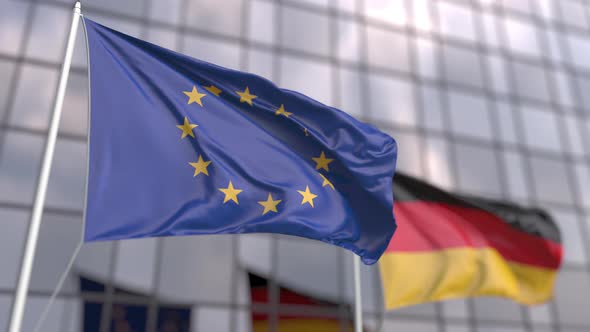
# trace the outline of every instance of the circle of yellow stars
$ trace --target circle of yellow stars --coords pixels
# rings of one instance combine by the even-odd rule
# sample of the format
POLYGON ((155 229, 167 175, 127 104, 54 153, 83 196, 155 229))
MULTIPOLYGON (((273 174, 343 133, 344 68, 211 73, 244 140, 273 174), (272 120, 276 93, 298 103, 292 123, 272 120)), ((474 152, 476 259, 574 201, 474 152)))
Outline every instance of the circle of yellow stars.
MULTIPOLYGON (((330 165, 335 159, 327 157, 323 150, 319 156, 311 158, 315 164, 315 168, 322 180, 322 187, 328 187, 335 191, 334 186, 325 175, 318 171, 330 172, 330 165)), ((245 190, 236 188, 230 179, 226 188, 218 188, 219 191, 224 194, 223 205, 230 201, 239 206, 239 200, 238 196, 245 190)), ((203 155, 199 155, 196 162, 191 162, 187 163, 194 169, 193 177, 197 177, 202 174, 209 177, 209 171, 208 167, 212 164, 212 160, 204 160, 203 155)), ((187 105, 196 104, 203 108, 203 99, 209 95, 199 90, 195 84, 190 91, 182 91, 188 98, 187 105)), ((283 200, 273 198, 272 193, 268 193, 267 199, 256 202, 263 207, 262 216, 270 212, 278 213, 278 206, 283 200)), ((196 138, 194 130, 199 126, 189 121, 188 117, 185 116, 182 124, 176 126, 181 132, 181 140, 187 137, 196 138)), ((304 190, 296 190, 301 196, 301 205, 307 204, 313 208, 315 207, 314 199, 318 199, 318 194, 312 192, 308 184, 304 190)), ((247 85, 243 91, 234 91, 239 97, 239 102, 247 104, 252 107, 254 106, 253 102, 258 96, 251 93, 247 85)), ((201 87, 215 97, 220 97, 224 90, 212 85, 201 87)), ((286 110, 283 103, 275 111, 275 116, 282 116, 289 118, 293 113, 286 110)), ((309 130, 304 127, 303 132, 305 136, 310 136, 309 130)))

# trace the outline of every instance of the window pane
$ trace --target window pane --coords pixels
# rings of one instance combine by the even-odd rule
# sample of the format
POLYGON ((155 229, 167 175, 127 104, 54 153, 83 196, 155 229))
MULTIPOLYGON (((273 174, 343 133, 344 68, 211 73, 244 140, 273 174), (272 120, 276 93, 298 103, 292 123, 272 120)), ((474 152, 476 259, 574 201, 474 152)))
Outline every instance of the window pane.
POLYGON ((175 237, 162 238, 161 248, 162 252, 158 293, 161 297, 173 299, 180 302, 208 301, 218 303, 228 303, 231 298, 231 284, 237 280, 233 268, 232 243, 234 236, 217 235, 211 236, 175 237))
POLYGON ((442 1, 437 3, 439 14, 440 28, 441 32, 444 36, 449 37, 464 39, 475 42, 476 40, 476 35, 474 27, 474 20, 473 13, 466 7, 462 5, 459 5, 443 2, 442 1))
POLYGON ((498 118, 500 133, 500 140, 506 143, 510 143, 514 144, 518 142, 518 139, 516 135, 516 131, 514 121, 514 114, 510 104, 503 102, 497 102, 495 111, 496 111, 498 118))
POLYGON ((587 38, 587 36, 582 37, 582 36, 572 34, 567 36, 567 38, 569 49, 574 66, 575 65, 581 68, 590 69, 590 39, 587 38))
POLYGON ((587 92, 590 91, 590 78, 586 77, 578 76, 576 81, 577 85, 578 93, 581 98, 582 106, 586 113, 590 113, 590 93, 587 92))
POLYGON ((508 191, 509 197, 512 199, 526 201, 529 197, 529 196, 523 162, 523 157, 517 152, 508 150, 504 152, 504 156, 503 157, 505 173, 507 179, 508 191))
MULTIPOLYGON (((413 6, 412 10, 413 16, 413 24, 416 29, 424 31, 431 31, 433 23, 431 15, 430 6, 431 2, 428 0, 414 0, 409 2, 413 6)), ((398 1, 401 3, 403 1, 398 1)))
POLYGON ((179 45, 177 36, 174 30, 168 29, 163 29, 152 27, 148 27, 146 32, 146 36, 145 40, 158 45, 165 48, 172 50, 178 51, 178 47, 179 45))
MULTIPOLYGON (((95 8, 99 8, 107 11, 111 13, 122 13, 127 15, 138 16, 144 13, 144 1, 138 0, 131 0, 122 2, 117 0, 103 0, 94 2, 88 4, 89 7, 95 8)), ((59 0, 69 4, 72 3, 66 0, 59 0)))
POLYGON ((332 104, 332 91, 331 69, 328 65, 324 63, 308 61, 288 56, 284 56, 281 60, 280 69, 281 87, 297 91, 328 105, 332 104), (315 78, 310 80, 311 76, 315 78))
POLYGON ((547 102, 550 100, 547 79, 542 67, 534 65, 517 62, 515 60, 513 69, 516 82, 516 93, 518 97, 525 98, 547 102))
POLYGON ((453 182, 451 171, 450 150, 448 142, 439 138, 431 137, 427 137, 425 140, 425 151, 424 156, 426 164, 429 182, 440 187, 451 190, 457 187, 457 184, 453 182))
MULTIPOLYGON (((546 304, 542 304, 528 307, 529 314, 533 323, 552 324, 553 322, 551 311, 551 304, 547 303, 546 304)), ((535 332, 538 330, 535 328, 535 332)), ((546 332, 550 332, 549 330, 546 332)))
POLYGON ((506 74, 506 64, 503 57, 496 56, 492 55, 488 55, 487 60, 490 73, 491 71, 492 87, 494 92, 498 94, 505 95, 510 92, 508 85, 506 74))
POLYGON ((340 85, 339 83, 340 91, 340 108, 344 111, 356 117, 363 117, 367 118, 369 114, 362 104, 361 94, 363 81, 363 75, 358 71, 341 68, 340 71, 340 85))
POLYGON ((524 332, 528 331, 523 328, 525 327, 510 327, 500 326, 496 327, 490 326, 478 326, 478 331, 485 332, 524 332))
POLYGON ((253 49, 248 49, 248 63, 246 69, 249 72, 253 73, 271 80, 273 79, 273 68, 274 54, 268 51, 253 49))
POLYGON ((483 80, 481 70, 481 58, 478 53, 470 49, 454 47, 446 44, 443 48, 445 76, 448 81, 459 84, 483 88, 483 80))
POLYGON ((358 62, 359 58, 359 25, 355 21, 346 19, 338 20, 337 52, 338 59, 354 62, 358 62))
POLYGON ((33 19, 33 25, 26 51, 27 56, 52 61, 60 61, 64 53, 64 48, 66 40, 66 35, 69 31, 70 15, 70 11, 63 8, 52 6, 36 5, 35 12, 33 19))
POLYGON ((438 330, 437 326, 433 323, 428 322, 424 322, 397 320, 388 320, 388 319, 383 322, 383 331, 401 331, 424 332, 437 332, 438 330))
POLYGON ((55 207, 75 209, 83 210, 84 198, 84 188, 86 172, 86 146, 84 143, 58 139, 55 150, 55 154, 47 194, 47 205, 55 207))
POLYGON ((424 126, 429 129, 438 130, 444 130, 442 109, 441 108, 442 100, 440 91, 434 87, 423 85, 420 90, 421 92, 421 102, 422 100, 421 108, 423 117, 422 121, 424 126))
POLYGON ((48 292, 52 292, 66 267, 75 249, 81 238, 82 232, 81 213, 78 217, 60 215, 45 213, 42 220, 33 268, 30 286, 31 290, 48 292))
POLYGON ((235 69, 239 69, 239 62, 240 50, 238 45, 214 39, 185 35, 183 44, 184 46, 183 53, 201 60, 207 61, 219 65, 235 69))
POLYGON ((520 112, 521 112, 525 131, 524 133, 526 142, 528 147, 557 152, 560 152, 562 148, 557 125, 558 120, 555 114, 549 110, 543 110, 527 106, 522 106, 520 112))
POLYGON ((498 173, 498 165, 495 153, 491 148, 486 148, 479 146, 474 146, 461 143, 457 143, 455 148, 456 152, 458 172, 458 183, 461 190, 474 194, 490 195, 497 196, 500 194, 500 179, 498 173))
POLYGON ((339 267, 339 248, 334 246, 327 245, 321 242, 301 238, 287 237, 280 237, 278 244, 278 260, 277 281, 283 285, 289 285, 290 288, 297 290, 303 294, 312 295, 317 298, 324 299, 329 299, 338 293, 345 297, 346 294, 339 293, 339 287, 344 286, 339 281, 338 275, 339 267))
POLYGON ((564 248, 564 260, 566 263, 583 264, 587 261, 581 233, 582 231, 579 226, 578 215, 573 210, 559 209, 554 208, 549 210, 550 213, 558 225, 562 237, 562 241, 564 248))
POLYGON ((248 35, 251 40, 269 44, 275 40, 275 18, 276 8, 274 3, 256 0, 252 2, 249 8, 249 22, 248 35))
POLYGON ((556 297, 558 316, 561 324, 575 324, 588 325, 588 314, 587 305, 588 297, 582 294, 590 294, 590 281, 587 272, 583 271, 575 271, 561 270, 557 277, 556 289, 555 293, 556 297))
POLYGON ((402 125, 415 127, 416 123, 416 119, 413 85, 405 81, 379 75, 370 75, 369 82, 370 89, 369 93, 371 116, 375 121, 387 121, 402 125))
POLYGON ((337 3, 332 2, 333 5, 337 8, 343 11, 350 12, 354 12, 357 8, 356 0, 339 0, 335 2, 337 3))
POLYGON ((551 20, 556 16, 554 0, 536 0, 534 1, 538 1, 540 12, 541 17, 545 18, 547 20, 551 20))
POLYGON ((365 12, 367 16, 374 19, 390 23, 397 25, 405 25, 407 22, 407 15, 406 10, 404 5, 405 1, 376 0, 375 0, 365 1, 365 12))
POLYGON ((577 105, 574 102, 574 96, 573 96, 570 82, 570 78, 568 76, 565 72, 556 70, 553 73, 556 84, 557 85, 558 101, 560 104, 569 107, 573 107, 577 105))
POLYGON ((232 319, 232 315, 230 310, 223 308, 209 308, 205 307, 194 310, 194 314, 195 318, 190 320, 195 321, 195 326, 193 331, 218 331, 223 332, 230 331, 230 323, 232 319))
POLYGON ((149 18, 156 21, 165 22, 171 24, 178 24, 180 20, 181 6, 182 0, 169 0, 167 1, 154 1, 148 2, 150 6, 149 11, 149 18))
POLYGON ((436 314, 436 307, 434 303, 426 303, 404 307, 398 308, 392 311, 385 313, 386 319, 390 318, 405 317, 411 316, 416 317, 425 317, 426 322, 429 318, 433 319, 436 314))
POLYGON ((502 0, 503 6, 507 9, 521 12, 525 14, 529 14, 532 13, 531 4, 530 6, 529 0, 502 0))
POLYGON ((476 317, 481 320, 489 319, 513 322, 522 322, 521 312, 519 306, 514 302, 507 299, 499 298, 474 298, 475 313, 476 317))
MULTIPOLYGON (((274 248, 272 244, 273 236, 268 234, 245 234, 239 236, 239 250, 238 252, 240 264, 248 271, 255 271, 261 275, 270 275, 272 270, 271 263, 274 248)), ((250 303, 250 298, 244 303, 250 303)))
POLYGON ((11 85, 15 83, 12 80, 15 67, 13 62, 4 61, 0 60, 0 77, 3 77, 5 79, 0 80, 0 123, 4 116, 6 102, 8 95, 9 90, 11 85))
POLYGON ((329 24, 328 17, 317 13, 300 10, 284 7, 282 7, 282 30, 281 45, 286 48, 295 49, 311 53, 325 55, 329 55, 329 49, 330 45, 329 38, 329 24))
POLYGON ((578 197, 579 203, 585 207, 590 209, 590 168, 588 165, 581 163, 576 163, 574 167, 575 167, 576 184, 576 188, 578 192, 578 197))
POLYGON ((496 27, 498 18, 494 15, 485 13, 482 16, 484 32, 485 39, 488 45, 496 48, 500 46, 500 42, 498 36, 496 27))
POLYGON ((6 131, 4 138, 2 153, 0 156, 0 188, 0 201, 29 204, 32 203, 35 187, 41 161, 41 156, 43 145, 43 139, 39 137, 6 131))
MULTIPOLYGON (((457 299, 455 300, 447 300, 442 303, 442 312, 446 318, 459 318, 466 319, 468 316, 468 308, 467 301, 463 299, 457 299)), ((453 331, 455 330, 450 330, 453 331)))
MULTIPOLYGON (((141 33, 144 28, 142 26, 138 20, 123 20, 118 17, 114 17, 102 12, 98 12, 92 15, 92 19, 101 24, 113 29, 137 38, 140 38, 141 33)), ((84 48, 81 49, 85 52, 84 48)))
POLYGON ((530 157, 530 164, 532 168, 533 179, 535 184, 537 197, 542 201, 549 202, 554 202, 564 204, 572 204, 572 195, 567 180, 566 165, 561 161, 548 159, 537 157, 530 157))
POLYGON ((492 139, 492 132, 490 122, 490 114, 487 105, 487 101, 481 96, 472 95, 451 91, 449 95, 451 122, 452 131, 457 134, 490 140, 492 139))
POLYGON ((408 41, 406 36, 402 34, 371 27, 367 27, 368 40, 369 64, 373 66, 404 71, 409 71, 408 48, 408 41))
MULTIPOLYGON (((23 211, 19 211, 4 209, 0 209, 0 227, 2 230, 0 233, 0 263, 3 268, 0 274, 0 288, 9 289, 15 288, 22 257, 23 250, 23 246, 26 236, 28 225, 28 213, 23 211)), ((0 318, 0 328, 2 327, 0 318)), ((0 313, 1 318, 2 313, 0 313)))
MULTIPOLYGON (((42 330, 49 332, 71 332, 78 331, 79 325, 78 319, 79 315, 74 315, 79 312, 79 305, 77 301, 66 300, 58 297, 51 306, 43 325, 42 330)), ((42 297, 31 295, 27 301, 23 320, 22 331, 33 331, 36 323, 45 307, 48 297, 42 297)))
POLYGON ((557 2, 561 8, 561 20, 563 23, 583 29, 588 29, 589 27, 585 11, 587 11, 587 3, 575 0, 561 0, 557 2))
POLYGON ((12 55, 17 55, 19 47, 22 40, 23 29, 25 24, 26 11, 29 3, 6 0, 2 0, 0 3, 2 9, 0 12, 0 53, 12 55))
POLYGON ((152 291, 153 287, 153 280, 156 268, 155 264, 156 246, 158 238, 148 238, 146 239, 137 239, 119 242, 117 249, 117 257, 114 277, 117 283, 131 288, 144 293, 148 293, 152 291))
POLYGON ((504 22, 507 36, 508 36, 508 47, 511 52, 524 54, 537 57, 541 55, 541 53, 537 38, 537 33, 534 25, 528 22, 521 20, 507 17, 504 22))
POLYGON ((31 128, 43 129, 47 128, 49 120, 51 108, 55 97, 58 74, 56 69, 50 69, 29 65, 23 65, 15 96, 15 100, 11 115, 11 123, 15 125, 31 128))
POLYGON ((189 26, 219 34, 239 36, 241 31, 241 15, 243 3, 242 0, 229 0, 223 1, 223 6, 219 1, 213 0, 201 0, 199 1, 189 1, 185 15, 189 26))
MULTIPOLYGON (((544 56, 548 57, 551 62, 561 64, 564 57, 563 53, 565 50, 561 47, 561 43, 558 39, 558 35, 556 31, 550 28, 546 28, 544 31, 547 39, 549 49, 549 53, 544 56)), ((559 38, 563 38, 561 35, 559 38)))
POLYGON ((118 246, 118 242, 110 241, 103 242, 91 242, 83 244, 78 257, 75 263, 75 269, 81 274, 94 279, 105 282, 110 279, 111 259, 113 255, 112 252, 118 246))
POLYGON ((416 134, 396 132, 393 136, 399 146, 404 148, 399 149, 396 167, 401 172, 415 176, 420 177, 422 176, 421 151, 421 147, 420 142, 421 138, 416 134))
POLYGON ((4 328, 8 331, 8 328, 10 313, 13 300, 12 296, 0 295, 0 328, 4 328))
POLYGON ((88 75, 75 73, 71 72, 69 77, 64 102, 60 124, 60 132, 63 133, 77 134, 86 137, 88 121, 88 75))
POLYGON ((434 44, 432 40, 428 39, 417 38, 415 41, 417 49, 417 56, 418 72, 420 76, 427 78, 434 79, 438 79, 439 75, 439 69, 438 62, 439 56, 438 47, 434 44))
POLYGON ((584 121, 576 116, 567 116, 563 115, 566 127, 565 132, 568 138, 568 152, 574 155, 580 156, 584 156, 585 153, 582 133, 581 134, 579 125, 584 121))

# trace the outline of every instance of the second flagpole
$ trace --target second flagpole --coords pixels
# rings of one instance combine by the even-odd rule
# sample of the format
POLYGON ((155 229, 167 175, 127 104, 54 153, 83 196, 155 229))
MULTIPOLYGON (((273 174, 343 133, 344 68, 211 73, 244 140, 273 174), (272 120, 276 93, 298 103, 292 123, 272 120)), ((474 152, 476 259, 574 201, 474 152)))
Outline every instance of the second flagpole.
POLYGON ((362 328, 363 324, 362 320, 362 307, 361 286, 360 263, 360 258, 353 253, 353 267, 354 273, 353 271, 354 285, 354 332, 362 332, 362 328))
POLYGON ((58 87, 57 94, 53 110, 42 163, 33 207, 22 261, 11 315, 9 332, 20 332, 22 328, 22 324, 27 296, 31 277, 35 251, 37 246, 47 189, 60 122, 61 115, 74 48, 78 26, 81 14, 81 7, 80 2, 76 2, 73 11, 72 21, 58 87))

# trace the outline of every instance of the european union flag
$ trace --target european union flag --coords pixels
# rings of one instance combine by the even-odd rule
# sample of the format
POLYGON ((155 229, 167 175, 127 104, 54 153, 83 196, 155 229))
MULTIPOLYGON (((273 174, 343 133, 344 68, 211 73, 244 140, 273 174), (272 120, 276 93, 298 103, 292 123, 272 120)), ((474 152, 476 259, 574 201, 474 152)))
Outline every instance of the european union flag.
POLYGON ((393 214, 392 178, 395 168, 397 149, 395 140, 369 125, 361 123, 339 110, 329 107, 296 92, 278 88, 271 82, 258 76, 221 67, 180 54, 118 32, 86 19, 90 56, 91 116, 89 170, 85 236, 86 241, 201 234, 251 233, 278 233, 314 239, 346 248, 361 256, 365 264, 375 263, 384 251, 396 227, 393 214))

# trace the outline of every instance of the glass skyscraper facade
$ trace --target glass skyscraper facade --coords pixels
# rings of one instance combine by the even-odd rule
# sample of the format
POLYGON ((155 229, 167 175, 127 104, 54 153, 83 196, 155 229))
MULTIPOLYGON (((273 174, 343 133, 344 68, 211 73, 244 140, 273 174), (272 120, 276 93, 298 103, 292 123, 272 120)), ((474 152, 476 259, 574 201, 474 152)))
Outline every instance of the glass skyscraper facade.
MULTIPOLYGON (((561 230, 566 253, 556 284, 555 299, 541 306, 526 307, 498 298, 455 300, 383 312, 378 266, 362 267, 363 299, 367 331, 589 332, 590 328, 590 1, 586 0, 149 0, 96 0, 81 4, 84 15, 120 31, 207 61, 258 74, 284 87, 301 92, 373 124, 392 135, 399 143, 398 169, 452 191, 542 207, 552 214, 561 230)), ((275 331, 285 313, 341 321, 341 331, 347 331, 352 299, 352 254, 315 241, 268 235, 162 238, 85 244, 41 331, 113 331, 125 325, 135 330, 164 331, 167 311, 184 322, 180 331, 251 331, 251 312, 267 313, 269 329, 275 331), (280 305, 279 286, 336 304, 320 308, 301 305, 280 305), (268 303, 251 303, 247 273, 255 273, 268 279, 268 303)), ((52 107, 74 3, 60 0, 0 0, 0 331, 7 326, 52 107)), ((25 317, 24 332, 32 329, 81 237, 86 150, 88 84, 83 34, 80 28, 64 109, 25 317)))

